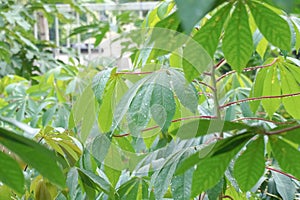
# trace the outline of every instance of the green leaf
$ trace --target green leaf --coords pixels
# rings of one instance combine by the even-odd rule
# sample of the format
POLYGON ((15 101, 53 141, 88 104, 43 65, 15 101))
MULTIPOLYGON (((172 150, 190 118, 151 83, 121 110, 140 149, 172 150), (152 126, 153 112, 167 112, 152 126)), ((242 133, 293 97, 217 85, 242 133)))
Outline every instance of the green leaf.
MULTIPOLYGON (((300 92, 300 87, 299 85, 293 76, 293 74, 285 67, 281 65, 280 70, 281 84, 282 94, 290 94, 300 92)), ((300 96, 290 96, 292 97, 282 98, 282 102, 286 110, 289 114, 293 116, 294 119, 300 119, 300 107, 294 105, 297 105, 300 100, 300 96)))
POLYGON ((96 98, 100 105, 101 105, 104 92, 105 92, 106 86, 111 76, 112 70, 113 69, 108 69, 100 72, 93 78, 92 87, 93 90, 96 98))
POLYGON ((96 119, 95 96, 91 86, 89 86, 85 88, 85 89, 78 99, 76 101, 72 109, 74 121, 77 126, 81 123, 80 139, 81 137, 82 141, 86 140, 94 124, 96 119))
POLYGON ((107 194, 111 194, 109 193, 115 190, 114 189, 106 180, 92 172, 87 170, 82 169, 78 169, 79 174, 82 178, 82 176, 86 176, 89 180, 96 184, 101 190, 107 194))
POLYGON ((114 94, 116 83, 116 79, 112 79, 110 80, 109 80, 105 89, 104 95, 102 99, 101 100, 101 104, 100 109, 98 115, 98 123, 103 133, 104 132, 108 132, 110 129, 112 124, 113 116, 113 105, 112 105, 115 98, 115 92, 114 94))
POLYGON ((290 173, 299 179, 300 177, 300 163, 298 162, 294 162, 300 159, 300 152, 289 144, 278 137, 276 136, 272 136, 274 137, 269 137, 272 150, 272 154, 273 152, 275 159, 278 161, 280 168, 286 172, 290 173))
POLYGON ((189 200, 191 195, 192 180, 192 176, 194 171, 194 169, 189 169, 184 173, 180 175, 176 176, 174 176, 171 183, 172 191, 173 196, 174 200, 189 200))
POLYGON ((155 175, 152 176, 152 180, 154 176, 155 176, 154 185, 154 192, 156 199, 162 199, 168 189, 169 186, 171 182, 172 177, 175 171, 177 164, 177 162, 174 162, 174 163, 164 166, 160 171, 156 172, 156 177, 155 175))
POLYGON ((121 171, 115 169, 108 166, 109 165, 104 165, 104 171, 110 182, 113 187, 115 187, 118 181, 121 174, 121 171))
MULTIPOLYGON (((276 65, 267 68, 267 73, 265 78, 264 83, 261 87, 263 87, 263 91, 262 96, 277 96, 281 95, 281 88, 278 78, 278 70, 276 65)), ((262 100, 262 104, 264 108, 268 114, 269 117, 272 117, 274 113, 279 107, 281 103, 281 99, 279 98, 274 98, 272 99, 264 99, 262 100)))
POLYGON ((118 190, 118 194, 120 195, 121 199, 122 200, 132 199, 133 200, 150 199, 148 193, 149 195, 148 189, 149 191, 149 186, 147 182, 143 179, 138 177, 135 177, 130 180, 124 183, 120 186, 118 190))
POLYGON ((127 116, 128 124, 130 130, 133 135, 137 135, 141 130, 145 128, 149 121, 150 117, 150 104, 152 93, 154 88, 154 84, 150 84, 146 85, 143 85, 136 95, 133 99, 129 108, 127 116))
POLYGON ((250 190, 258 181, 259 179, 263 174, 265 169, 264 148, 264 141, 263 137, 259 137, 259 138, 253 141, 249 144, 247 145, 247 149, 243 152, 241 154, 238 158, 235 163, 234 170, 234 175, 238 183, 241 190, 245 192, 250 190))
POLYGON ((176 4, 177 4, 178 12, 180 19, 182 23, 182 26, 186 33, 190 33, 194 27, 208 12, 212 10, 216 4, 217 0, 209 1, 209 2, 205 0, 188 0, 190 1, 182 0, 175 0, 176 4))
POLYGON ((181 73, 176 70, 170 70, 170 77, 172 82, 171 85, 174 91, 180 102, 184 107, 188 108, 191 112, 196 113, 198 108, 198 96, 197 91, 192 84, 188 84, 185 79, 182 73, 181 73))
POLYGON ((9 149, 18 155, 23 161, 27 163, 41 173, 45 178, 61 187, 65 187, 65 178, 62 171, 58 165, 58 157, 54 153, 43 146, 31 140, 16 134, 12 132, 2 128, 0 128, 0 142, 9 149))
POLYGON ((1 165, 0 172, 0 181, 4 184, 8 186, 17 192, 21 194, 24 194, 25 190, 24 191, 24 186, 25 182, 22 170, 20 168, 18 163, 13 159, 11 157, 0 151, 0 167, 1 165))
POLYGON ((245 143, 247 141, 252 137, 255 135, 252 133, 244 133, 246 134, 241 134, 230 137, 216 142, 202 148, 196 153, 190 156, 180 163, 177 169, 176 170, 176 175, 181 174, 197 164, 203 161, 204 160, 209 159, 212 157, 217 157, 224 154, 230 154, 231 152, 235 152, 239 150, 245 143))
MULTIPOLYGON (((193 175, 192 187, 191 194, 192 192, 192 197, 194 197, 202 192, 207 190, 211 188, 218 183, 218 182, 222 177, 223 176, 225 171, 228 166, 230 161, 234 155, 231 151, 230 153, 226 153, 216 156, 210 157, 200 161, 197 165, 197 167, 193 175)), ((237 153, 236 150, 235 153, 237 153)))
POLYGON ((290 50, 291 46, 291 33, 290 28, 287 22, 282 17, 277 14, 272 10, 260 3, 253 1, 248 1, 248 4, 254 19, 260 31, 269 42, 283 50, 290 50))
POLYGON ((223 29, 223 26, 229 14, 232 4, 228 4, 219 10, 209 19, 207 21, 193 37, 193 39, 197 41, 208 52, 211 57, 213 57, 220 40, 220 36, 223 29))
POLYGON ((239 72, 241 72, 246 66, 252 54, 253 50, 253 43, 252 34, 250 29, 248 16, 246 8, 240 0, 237 4, 235 9, 230 19, 226 28, 225 27, 225 32, 222 47, 226 60, 230 64, 232 68, 239 72))
POLYGON ((153 89, 150 103, 151 109, 151 114, 153 118, 156 122, 162 129, 164 131, 166 131, 170 125, 175 113, 176 106, 173 93, 171 90, 163 85, 159 84, 155 84, 153 89))

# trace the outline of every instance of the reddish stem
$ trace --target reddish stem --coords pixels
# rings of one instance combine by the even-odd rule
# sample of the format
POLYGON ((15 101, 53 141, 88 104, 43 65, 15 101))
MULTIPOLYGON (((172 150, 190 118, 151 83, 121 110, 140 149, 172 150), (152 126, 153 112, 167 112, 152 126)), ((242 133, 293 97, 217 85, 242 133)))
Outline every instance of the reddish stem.
POLYGON ((271 171, 274 171, 281 174, 286 176, 292 179, 299 181, 299 179, 287 173, 280 171, 280 170, 268 167, 265 168, 271 171))
MULTIPOLYGON (((171 121, 172 123, 182 121, 193 119, 216 119, 216 117, 214 116, 189 116, 191 117, 179 118, 171 121)), ((157 126, 150 127, 142 130, 142 132, 144 132, 149 131, 160 127, 156 125, 157 126)), ((113 135, 113 137, 119 138, 121 137, 125 137, 130 135, 130 133, 126 133, 126 134, 117 135, 113 135)))
POLYGON ((282 98, 295 96, 300 95, 300 92, 296 93, 282 95, 272 96, 264 96, 258 97, 248 98, 232 102, 225 104, 219 107, 221 109, 223 109, 224 108, 232 105, 241 103, 249 101, 255 101, 265 99, 281 98, 282 98))
POLYGON ((231 196, 227 195, 225 195, 220 198, 222 199, 227 199, 225 198, 229 199, 234 200, 231 196))
POLYGON ((226 62, 225 58, 223 58, 214 66, 216 70, 217 69, 219 68, 226 63, 226 62))
POLYGON ((118 72, 115 74, 119 74, 132 75, 137 75, 150 74, 154 72, 118 72))
MULTIPOLYGON (((276 63, 278 59, 276 58, 269 64, 268 64, 260 66, 251 67, 243 69, 244 72, 251 71, 262 68, 270 67, 271 66, 275 63, 276 63)), ((236 73, 236 71, 234 70, 229 72, 225 74, 224 74, 217 79, 217 83, 218 82, 224 78, 225 77, 231 74, 236 73)))
POLYGON ((249 120, 257 120, 269 122, 276 124, 291 124, 295 123, 295 121, 289 122, 279 122, 275 121, 262 118, 256 117, 243 117, 241 118, 240 118, 232 120, 232 121, 236 121, 249 120))
POLYGON ((300 128, 300 124, 292 127, 285 128, 280 130, 273 131, 265 132, 265 135, 273 135, 280 134, 285 132, 290 131, 297 129, 299 129, 300 128))

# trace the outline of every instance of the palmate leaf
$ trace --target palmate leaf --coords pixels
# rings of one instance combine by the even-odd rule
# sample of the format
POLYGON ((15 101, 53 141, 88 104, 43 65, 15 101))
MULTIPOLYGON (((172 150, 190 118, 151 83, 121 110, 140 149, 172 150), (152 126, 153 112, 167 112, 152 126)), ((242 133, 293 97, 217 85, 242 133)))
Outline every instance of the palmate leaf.
POLYGON ((218 155, 229 154, 231 153, 229 152, 235 151, 241 148, 241 145, 245 143, 247 141, 255 135, 252 133, 243 133, 245 134, 241 134, 230 137, 216 142, 204 147, 197 152, 197 153, 193 154, 180 163, 177 169, 176 170, 176 175, 184 173, 186 171, 196 165, 201 161, 213 157, 217 157, 218 155))
MULTIPOLYGON (((209 151, 208 155, 212 155, 202 159, 198 157, 199 162, 197 163, 197 167, 193 175, 192 188, 191 193, 192 191, 192 197, 194 197, 202 192, 207 190, 211 188, 217 184, 220 180, 224 174, 231 160, 245 144, 254 134, 241 134, 243 135, 238 135, 224 140, 216 143, 214 147, 212 148, 211 153, 209 151)), ((202 151, 200 150, 199 154, 202 151)))
POLYGON ((44 177, 48 179, 52 182, 61 187, 65 187, 65 178, 61 169, 58 164, 59 159, 54 153, 43 146, 31 140, 16 134, 12 132, 2 128, 0 128, 0 143, 9 149, 20 157, 23 161, 27 163, 41 173, 44 177))
POLYGON ((147 76, 139 81, 127 91, 127 92, 118 104, 114 113, 114 122, 113 131, 121 123, 123 118, 127 113, 127 120, 130 131, 135 135, 139 134, 147 125, 151 117, 151 115, 158 125, 165 131, 170 125, 175 113, 176 107, 174 95, 177 96, 182 104, 195 112, 197 108, 197 93, 193 86, 193 85, 186 83, 183 74, 171 68, 161 70, 147 76))
POLYGON ((242 1, 238 1, 238 2, 225 30, 225 32, 222 47, 226 60, 230 64, 232 68, 239 72, 241 72, 243 68, 245 68, 252 54, 253 48, 253 42, 252 35, 249 24, 247 11, 242 1))
POLYGON ((22 194, 24 193, 24 184, 25 182, 22 170, 20 168, 18 163, 13 159, 11 157, 0 151, 0 167, 1 165, 0 172, 0 181, 14 190, 19 193, 22 194))
POLYGON ((288 173, 290 173, 299 179, 300 177, 300 163, 296 161, 300 160, 300 152, 295 148, 277 136, 272 136, 270 137, 269 137, 272 150, 272 154, 273 153, 275 158, 278 162, 281 169, 288 173))
POLYGON ((254 1, 247 1, 248 5, 250 9, 254 19, 260 31, 269 42, 278 47, 284 50, 289 50, 291 47, 291 33, 290 28, 287 22, 280 16, 273 11, 262 4, 254 1))
POLYGON ((236 161, 235 163, 234 170, 234 175, 238 183, 240 188, 245 192, 250 190, 257 182, 259 179, 263 174, 265 169, 264 150, 264 141, 263 137, 258 138, 247 145, 247 149, 243 152, 242 153, 236 161))
POLYGON ((193 37, 193 39, 197 41, 200 45, 201 44, 204 49, 208 52, 211 57, 213 57, 217 47, 219 43, 219 39, 223 28, 223 26, 229 14, 232 4, 229 4, 223 7, 209 19, 208 20, 193 37))

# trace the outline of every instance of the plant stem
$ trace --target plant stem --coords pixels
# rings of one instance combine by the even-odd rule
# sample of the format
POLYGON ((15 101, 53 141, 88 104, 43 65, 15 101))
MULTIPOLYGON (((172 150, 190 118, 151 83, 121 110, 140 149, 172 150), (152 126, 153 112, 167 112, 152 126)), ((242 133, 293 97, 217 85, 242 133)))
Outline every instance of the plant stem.
POLYGON ((280 134, 285 132, 290 131, 297 129, 299 129, 300 127, 300 125, 296 125, 296 126, 286 128, 279 130, 266 132, 265 131, 265 135, 275 135, 280 134))
MULTIPOLYGON (((214 113, 216 116, 218 121, 219 120, 221 119, 221 115, 219 102, 218 95, 217 82, 215 74, 216 72, 216 67, 214 66, 213 68, 212 66, 211 73, 211 83, 213 84, 211 84, 214 89, 212 92, 213 92, 214 109, 214 113)), ((215 66, 218 66, 224 61, 222 60, 215 66)), ((220 132, 220 137, 223 138, 223 132, 220 132)))
MULTIPOLYGON (((256 70, 262 68, 269 67, 276 63, 278 59, 276 58, 269 64, 268 64, 260 66, 256 66, 243 69, 244 72, 256 70)), ((236 73, 236 71, 234 70, 229 72, 225 74, 224 74, 217 79, 217 83, 218 82, 227 76, 231 74, 236 73)))
POLYGON ((255 120, 264 121, 276 124, 293 124, 297 122, 295 121, 291 121, 281 122, 270 120, 264 118, 254 117, 243 117, 241 118, 240 118, 232 120, 233 122, 235 121, 250 120, 255 120))
POLYGON ((222 109, 224 108, 232 105, 241 103, 249 101, 255 101, 264 99, 281 98, 296 96, 300 95, 300 92, 296 93, 288 94, 273 96, 263 96, 259 97, 247 98, 240 100, 231 102, 223 105, 218 108, 222 109))
POLYGON ((267 167, 265 168, 271 171, 274 171, 281 174, 286 176, 292 179, 299 181, 300 180, 295 177, 291 175, 281 171, 280 170, 269 167, 267 167))
MULTIPOLYGON (((181 121, 184 121, 194 119, 215 119, 218 117, 212 116, 192 116, 188 117, 175 119, 171 121, 173 123, 181 121)), ((149 131, 160 127, 156 125, 157 126, 153 126, 142 130, 142 132, 144 132, 149 131)), ((121 137, 125 137, 130 135, 130 133, 126 133, 126 134, 117 135, 113 135, 113 137, 119 138, 121 137)))

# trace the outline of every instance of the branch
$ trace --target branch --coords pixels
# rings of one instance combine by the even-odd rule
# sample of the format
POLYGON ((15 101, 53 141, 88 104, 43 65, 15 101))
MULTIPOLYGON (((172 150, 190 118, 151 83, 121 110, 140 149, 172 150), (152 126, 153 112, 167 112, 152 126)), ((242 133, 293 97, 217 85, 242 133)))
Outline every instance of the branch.
POLYGON ((299 181, 299 179, 287 173, 280 171, 280 170, 268 167, 265 168, 271 171, 274 171, 281 174, 286 176, 292 179, 299 181))
POLYGON ((271 131, 268 132, 267 130, 265 133, 265 135, 275 135, 280 134, 285 132, 290 131, 297 129, 299 129, 300 128, 300 124, 298 125, 282 129, 281 130, 271 131))
MULTIPOLYGON (((215 119, 218 117, 212 116, 189 116, 191 117, 180 118, 170 121, 173 123, 181 121, 184 121, 192 119, 215 119)), ((113 135, 113 137, 117 138, 126 137, 130 135, 131 134, 129 131, 129 133, 118 135, 113 135)), ((155 126, 153 126, 142 130, 142 132, 144 132, 149 131, 160 127, 157 125, 155 126)))
POLYGON ((212 86, 204 82, 196 80, 193 81, 193 82, 203 85, 209 88, 213 91, 216 89, 212 86))
POLYGON ((137 75, 150 74, 154 72, 118 72, 115 74, 119 74, 132 75, 137 75))
POLYGON ((265 119, 266 118, 252 117, 244 117, 240 118, 232 120, 233 122, 235 121, 250 120, 257 120, 269 122, 276 124, 291 124, 296 123, 296 121, 286 122, 279 122, 271 120, 265 119))
MULTIPOLYGON (((276 63, 278 59, 276 58, 270 63, 265 65, 252 67, 247 68, 243 69, 244 72, 256 70, 262 68, 270 67, 271 66, 276 63)), ((236 73, 236 71, 234 70, 229 72, 225 74, 224 74, 217 79, 217 83, 218 82, 227 76, 231 74, 236 73)))
POLYGON ((225 58, 223 58, 214 66, 216 70, 218 69, 226 63, 226 62, 225 58))
POLYGON ((288 97, 296 96, 300 95, 300 92, 296 93, 288 94, 273 96, 264 96, 258 97, 248 98, 232 102, 225 104, 219 107, 221 109, 223 109, 224 108, 232 105, 241 103, 249 101, 255 101, 265 99, 279 98, 283 98, 288 97))

